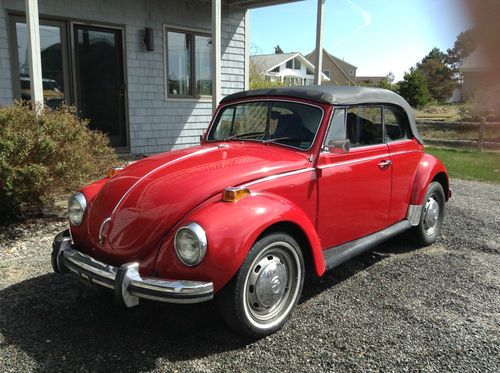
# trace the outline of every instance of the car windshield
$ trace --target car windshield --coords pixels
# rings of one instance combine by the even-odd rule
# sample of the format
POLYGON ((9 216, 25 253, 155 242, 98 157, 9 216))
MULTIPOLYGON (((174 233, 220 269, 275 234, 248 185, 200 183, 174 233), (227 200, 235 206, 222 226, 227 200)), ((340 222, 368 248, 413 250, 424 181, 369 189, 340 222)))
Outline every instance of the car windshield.
POLYGON ((303 150, 307 150, 311 147, 320 124, 323 112, 321 108, 296 102, 278 101, 257 101, 240 103, 226 106, 220 110, 208 137, 209 141, 249 140, 270 143, 276 143, 293 147, 303 150))

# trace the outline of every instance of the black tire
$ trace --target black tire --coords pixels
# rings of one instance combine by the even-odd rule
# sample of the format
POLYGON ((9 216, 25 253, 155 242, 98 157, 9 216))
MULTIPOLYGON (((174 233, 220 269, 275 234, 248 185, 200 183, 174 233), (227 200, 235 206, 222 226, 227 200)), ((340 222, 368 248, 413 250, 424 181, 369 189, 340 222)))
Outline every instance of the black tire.
POLYGON ((445 213, 445 195, 442 187, 439 182, 432 182, 428 187, 423 202, 422 212, 418 225, 412 228, 410 233, 414 241, 421 246, 428 246, 432 244, 436 241, 440 234, 445 213), (437 213, 433 210, 437 207, 439 209, 437 213))
POLYGON ((298 243, 289 235, 285 233, 272 233, 258 240, 252 247, 239 270, 233 278, 217 295, 217 302, 221 313, 226 323, 239 334, 253 338, 261 338, 277 331, 284 325, 294 310, 301 295, 304 279, 304 259, 298 243))

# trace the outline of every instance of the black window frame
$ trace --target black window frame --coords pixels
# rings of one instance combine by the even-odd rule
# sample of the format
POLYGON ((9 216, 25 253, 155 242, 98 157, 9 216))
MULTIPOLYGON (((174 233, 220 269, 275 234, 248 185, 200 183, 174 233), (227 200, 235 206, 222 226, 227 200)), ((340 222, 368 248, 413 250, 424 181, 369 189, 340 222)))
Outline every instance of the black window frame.
POLYGON ((196 47, 195 42, 196 36, 200 36, 212 38, 212 33, 199 30, 186 29, 164 26, 164 45, 165 81, 166 99, 191 99, 212 98, 213 94, 213 76, 211 76, 212 82, 212 95, 199 95, 197 90, 196 77, 196 47), (169 91, 169 68, 168 59, 169 55, 168 38, 168 32, 171 32, 185 34, 189 36, 190 52, 189 50, 190 64, 190 75, 189 73, 190 91, 191 91, 189 95, 172 94, 169 91))

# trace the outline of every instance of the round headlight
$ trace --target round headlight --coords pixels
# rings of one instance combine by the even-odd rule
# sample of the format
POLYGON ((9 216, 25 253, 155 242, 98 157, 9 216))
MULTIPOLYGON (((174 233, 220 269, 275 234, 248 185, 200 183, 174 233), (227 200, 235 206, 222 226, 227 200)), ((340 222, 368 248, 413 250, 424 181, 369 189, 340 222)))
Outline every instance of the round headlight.
POLYGON ((200 263, 203 259, 205 255, 207 246, 207 241, 205 232, 201 226, 195 223, 191 223, 180 228, 175 235, 174 245, 177 256, 186 266, 194 266, 200 263))
POLYGON ((80 225, 83 219, 87 205, 85 197, 82 193, 77 193, 71 197, 68 201, 68 213, 69 219, 73 225, 77 226, 80 225))

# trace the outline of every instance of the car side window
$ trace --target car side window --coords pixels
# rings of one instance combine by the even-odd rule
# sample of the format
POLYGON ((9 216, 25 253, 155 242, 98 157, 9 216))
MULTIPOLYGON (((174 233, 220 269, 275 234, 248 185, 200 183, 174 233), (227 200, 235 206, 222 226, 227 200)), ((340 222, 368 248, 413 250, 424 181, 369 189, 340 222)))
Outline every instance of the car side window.
POLYGON ((382 112, 381 107, 354 107, 348 109, 346 121, 346 129, 347 137, 350 141, 351 147, 357 147, 369 145, 380 144, 384 142, 383 139, 382 112))
POLYGON ((336 140, 345 139, 346 137, 345 123, 346 111, 345 109, 335 109, 330 121, 330 124, 324 145, 328 146, 331 140, 336 140))
POLYGON ((384 115, 385 137, 385 142, 391 142, 401 140, 409 139, 408 122, 406 116, 400 111, 394 108, 384 107, 383 111, 384 115))

